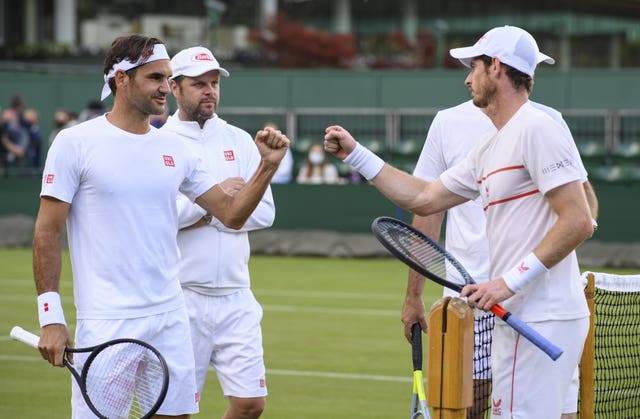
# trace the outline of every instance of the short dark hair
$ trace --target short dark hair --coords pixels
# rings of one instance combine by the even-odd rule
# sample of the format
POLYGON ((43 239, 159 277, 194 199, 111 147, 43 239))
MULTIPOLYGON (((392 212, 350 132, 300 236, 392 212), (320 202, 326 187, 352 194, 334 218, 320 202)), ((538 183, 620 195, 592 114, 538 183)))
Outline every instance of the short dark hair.
MULTIPOLYGON (((103 69, 103 74, 106 76, 114 65, 126 59, 131 62, 135 62, 139 60, 142 55, 146 53, 152 53, 155 45, 165 43, 159 39, 138 34, 131 34, 133 35, 121 36, 113 41, 105 57, 103 69)), ((116 91, 116 86, 113 78, 108 81, 110 88, 115 97, 116 91)), ((135 77, 135 68, 126 72, 131 77, 135 77)))
MULTIPOLYGON (((530 93, 533 85, 533 81, 532 77, 524 73, 505 63, 501 62, 501 64, 507 67, 506 72, 507 75, 511 81, 513 86, 517 90, 523 87, 530 93)), ((488 68, 492 63, 493 58, 487 55, 483 55, 478 58, 485 64, 485 68, 488 68)))

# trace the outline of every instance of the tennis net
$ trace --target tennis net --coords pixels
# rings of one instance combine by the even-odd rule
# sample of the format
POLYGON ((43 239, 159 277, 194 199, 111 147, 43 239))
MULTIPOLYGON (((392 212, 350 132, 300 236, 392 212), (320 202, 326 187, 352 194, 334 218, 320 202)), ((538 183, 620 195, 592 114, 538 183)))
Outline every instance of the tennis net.
POLYGON ((617 275, 605 273, 586 272, 582 275, 586 283, 585 294, 591 310, 592 327, 586 342, 580 368, 580 399, 579 410, 581 419, 600 418, 640 418, 640 275, 617 275))

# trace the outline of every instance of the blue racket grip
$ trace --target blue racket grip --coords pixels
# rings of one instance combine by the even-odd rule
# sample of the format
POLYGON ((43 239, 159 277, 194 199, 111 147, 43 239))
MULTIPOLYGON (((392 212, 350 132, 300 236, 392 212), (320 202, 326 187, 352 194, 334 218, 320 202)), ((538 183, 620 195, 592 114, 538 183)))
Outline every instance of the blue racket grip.
POLYGON ((562 355, 563 351, 561 348, 555 345, 528 325, 510 313, 508 313, 504 316, 503 320, 522 335, 548 355, 551 359, 555 361, 562 355))

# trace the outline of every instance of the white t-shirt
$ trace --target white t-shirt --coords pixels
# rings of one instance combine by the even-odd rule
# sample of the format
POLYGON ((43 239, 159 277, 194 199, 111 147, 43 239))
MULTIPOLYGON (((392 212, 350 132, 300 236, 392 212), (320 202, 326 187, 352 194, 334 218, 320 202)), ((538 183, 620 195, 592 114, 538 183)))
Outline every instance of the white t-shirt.
POLYGON ((173 133, 159 131, 151 126, 149 133, 141 135, 129 133, 111 124, 104 115, 60 132, 49 151, 44 171, 41 196, 50 196, 71 204, 67 225, 74 280, 74 293, 78 319, 118 319, 148 316, 172 310, 184 305, 178 280, 178 249, 176 241, 178 222, 175 201, 180 190, 194 200, 216 184, 201 167, 200 159, 173 133))
MULTIPOLYGON (((214 217, 210 225, 178 231, 178 243, 181 255, 180 262, 180 281, 183 288, 188 288, 198 293, 210 295, 226 295, 238 289, 250 287, 250 276, 248 264, 250 254, 249 231, 270 227, 275 219, 275 208, 271 188, 268 187, 258 205, 240 230, 228 228, 214 217)), ((182 141, 189 144, 198 155, 202 157, 203 167, 219 183, 230 177, 242 177, 247 183, 260 165, 261 157, 253 139, 247 132, 226 122, 216 115, 205 122, 202 129, 196 121, 181 121, 176 113, 170 117, 161 129, 176 132, 182 141)), ((204 210, 179 194, 177 202, 179 224, 181 228, 192 225, 205 214, 204 210)))
MULTIPOLYGON (((521 260, 538 245, 557 219, 557 215, 545 199, 544 194, 555 187, 577 180, 584 181, 584 169, 575 150, 575 145, 569 134, 547 114, 526 102, 502 129, 485 137, 461 163, 449 169, 439 177, 446 188, 471 200, 481 196, 487 222, 486 230, 491 252, 490 278, 498 277, 521 260)), ((504 302, 503 306, 525 321, 536 321, 579 318, 589 315, 580 282, 580 274, 575 251, 522 291, 504 302)))
MULTIPOLYGON (((444 172, 464 159, 480 140, 490 134, 495 133, 496 129, 489 117, 469 100, 457 106, 440 111, 435 116, 429 129, 425 143, 413 174, 430 182, 435 180, 444 172)), ((486 220, 481 199, 480 197, 449 209, 447 213, 445 235, 445 244, 447 249, 467 270, 477 283, 481 283, 489 280, 489 247, 485 230, 486 220)), ((554 109, 530 100, 531 105, 542 110, 550 116, 571 136, 570 131, 560 113, 554 109)), ((464 285, 464 280, 455 268, 447 264, 447 279, 464 285)), ((582 175, 586 181, 586 171, 578 158, 582 175)), ((458 293, 445 288, 445 295, 458 295, 458 293)), ((578 150, 574 147, 574 151, 578 157, 578 150)))

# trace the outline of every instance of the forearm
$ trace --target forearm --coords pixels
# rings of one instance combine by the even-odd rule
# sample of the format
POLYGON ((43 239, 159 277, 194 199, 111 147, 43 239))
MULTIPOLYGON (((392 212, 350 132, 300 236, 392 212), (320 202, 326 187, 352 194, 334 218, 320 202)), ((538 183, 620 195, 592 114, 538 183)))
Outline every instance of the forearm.
POLYGON ((36 289, 38 295, 49 291, 58 292, 61 270, 61 233, 45 229, 36 225, 33 243, 33 270, 36 289))
POLYGON ((571 217, 561 217, 557 221, 544 237, 538 246, 532 251, 546 268, 550 269, 567 256, 572 251, 588 238, 593 229, 590 217, 586 214, 575 214, 571 217))
POLYGON ((196 199, 196 203, 202 207, 219 220, 227 227, 237 230, 243 227, 246 222, 261 201, 270 184, 271 179, 276 171, 278 166, 277 164, 262 161, 254 174, 248 183, 233 196, 226 194, 218 185, 196 199))

